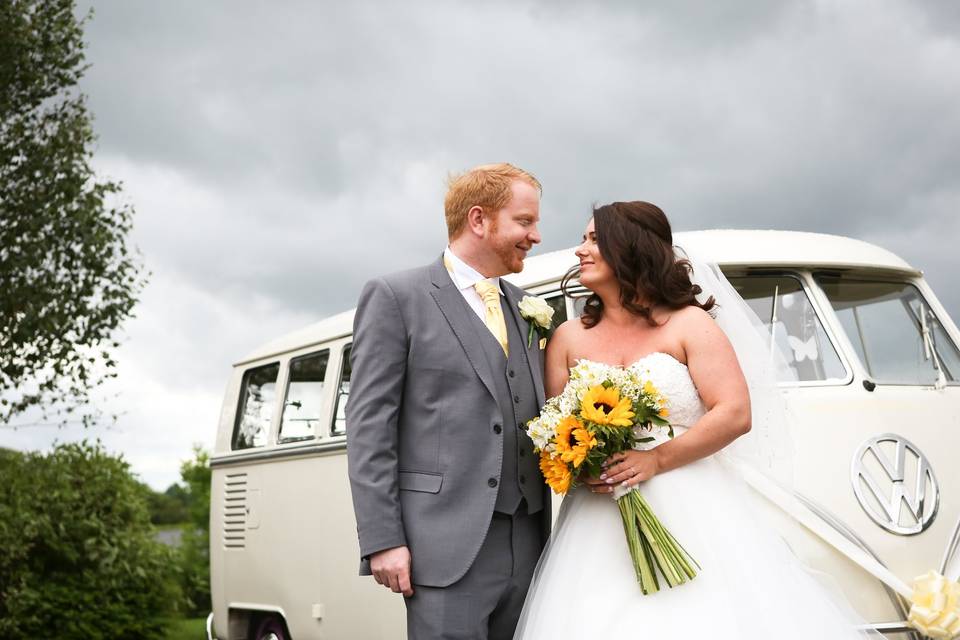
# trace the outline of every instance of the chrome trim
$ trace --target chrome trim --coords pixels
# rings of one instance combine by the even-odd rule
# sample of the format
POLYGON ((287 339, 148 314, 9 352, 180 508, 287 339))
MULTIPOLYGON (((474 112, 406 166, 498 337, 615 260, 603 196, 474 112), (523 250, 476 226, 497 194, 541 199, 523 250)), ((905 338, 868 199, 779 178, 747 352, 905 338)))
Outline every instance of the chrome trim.
POLYGON ((901 536, 916 535, 926 530, 935 520, 939 507, 940 490, 937 480, 929 461, 917 446, 902 436, 892 433, 885 433, 867 439, 857 448, 852 459, 850 481, 858 502, 865 513, 879 526, 885 530, 901 536), (891 484, 889 494, 881 489, 874 477, 862 463, 867 452, 872 452, 891 484), (905 459, 908 451, 916 458, 916 476, 912 479, 914 483, 911 493, 907 493, 905 472, 906 468, 905 459), (895 455, 892 461, 877 447, 882 441, 895 443, 895 455), (900 524, 900 515, 905 505, 917 524, 906 526, 900 524), (933 508, 926 514, 926 486, 929 481, 933 495, 933 508), (872 500, 865 492, 864 483, 872 496, 872 500), (875 509, 873 499, 880 506, 880 510, 875 509))
MULTIPOLYGON (((882 566, 887 567, 874 550, 845 523, 829 511, 811 499, 798 492, 794 491, 793 496, 813 513, 845 538, 868 554, 882 566)), ((881 585, 886 593, 899 617, 905 620, 908 614, 905 602, 901 596, 887 585, 881 582, 881 585)), ((887 629, 886 633, 901 632, 908 633, 911 640, 922 640, 913 628, 907 628, 895 631, 887 629)), ((890 624, 906 624, 904 623, 872 623, 864 626, 865 628, 876 627, 876 631, 885 632, 877 627, 890 624)))
POLYGON ((254 462, 258 462, 293 457, 324 454, 337 452, 346 449, 346 438, 341 438, 336 441, 314 442, 254 451, 245 450, 241 453, 232 452, 211 457, 210 462, 211 468, 254 462))
POLYGON ((214 616, 213 612, 210 612, 207 617, 205 626, 206 630, 206 636, 207 640, 217 640, 213 635, 213 620, 214 616))
POLYGON ((960 547, 960 518, 958 518, 953 530, 950 540, 947 546, 941 563, 940 572, 941 575, 945 575, 946 571, 951 559, 960 547))
POLYGON ((875 623, 871 624, 857 625, 854 629, 866 631, 875 631, 884 635, 891 633, 906 633, 915 638, 917 637, 917 633, 914 628, 910 626, 907 622, 887 622, 883 623, 875 623))

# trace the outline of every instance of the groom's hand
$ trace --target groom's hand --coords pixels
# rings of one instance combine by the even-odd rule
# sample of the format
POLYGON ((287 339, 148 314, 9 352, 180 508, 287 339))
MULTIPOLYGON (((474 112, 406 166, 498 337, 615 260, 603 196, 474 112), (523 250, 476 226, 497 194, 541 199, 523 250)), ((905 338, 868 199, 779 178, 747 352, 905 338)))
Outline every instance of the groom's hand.
POLYGON ((375 553, 370 556, 370 567, 376 582, 389 588, 396 593, 401 593, 407 597, 414 595, 410 579, 411 555, 407 546, 399 546, 375 553))

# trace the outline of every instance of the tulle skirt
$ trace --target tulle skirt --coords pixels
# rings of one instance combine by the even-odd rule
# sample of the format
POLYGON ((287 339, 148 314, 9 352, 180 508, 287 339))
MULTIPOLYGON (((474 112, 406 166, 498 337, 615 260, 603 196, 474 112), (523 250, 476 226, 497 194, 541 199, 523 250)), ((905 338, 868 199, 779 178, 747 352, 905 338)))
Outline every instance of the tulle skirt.
POLYGON ((618 507, 608 495, 596 495, 581 487, 565 498, 549 544, 541 559, 514 638, 522 639, 607 638, 645 638, 657 640, 698 638, 725 639, 862 639, 868 635, 855 629, 857 622, 848 605, 805 570, 776 532, 760 517, 759 498, 716 457, 709 457, 643 482, 641 490, 654 512, 702 568, 692 581, 671 589, 661 579, 661 591, 643 596, 635 578, 618 507))

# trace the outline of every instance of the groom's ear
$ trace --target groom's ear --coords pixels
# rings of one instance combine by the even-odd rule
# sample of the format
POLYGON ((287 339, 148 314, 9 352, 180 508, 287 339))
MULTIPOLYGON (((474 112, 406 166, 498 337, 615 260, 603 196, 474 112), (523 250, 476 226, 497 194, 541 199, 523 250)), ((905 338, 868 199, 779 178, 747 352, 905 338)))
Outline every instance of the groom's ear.
POLYGON ((486 231, 484 224, 485 217, 483 208, 479 206, 474 206, 469 209, 467 215, 466 226, 468 231, 479 237, 483 237, 486 231))

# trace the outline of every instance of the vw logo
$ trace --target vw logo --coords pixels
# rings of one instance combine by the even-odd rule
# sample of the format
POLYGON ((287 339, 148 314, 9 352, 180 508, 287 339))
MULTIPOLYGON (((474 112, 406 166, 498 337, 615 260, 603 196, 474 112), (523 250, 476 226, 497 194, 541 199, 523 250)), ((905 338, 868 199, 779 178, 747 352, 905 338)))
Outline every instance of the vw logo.
POLYGON ((939 506, 939 491, 938 484, 927 459, 915 445, 901 436, 889 433, 870 438, 860 445, 852 459, 851 480, 855 494, 860 505, 870 518, 883 529, 899 535, 913 535, 921 533, 932 524, 939 506))

